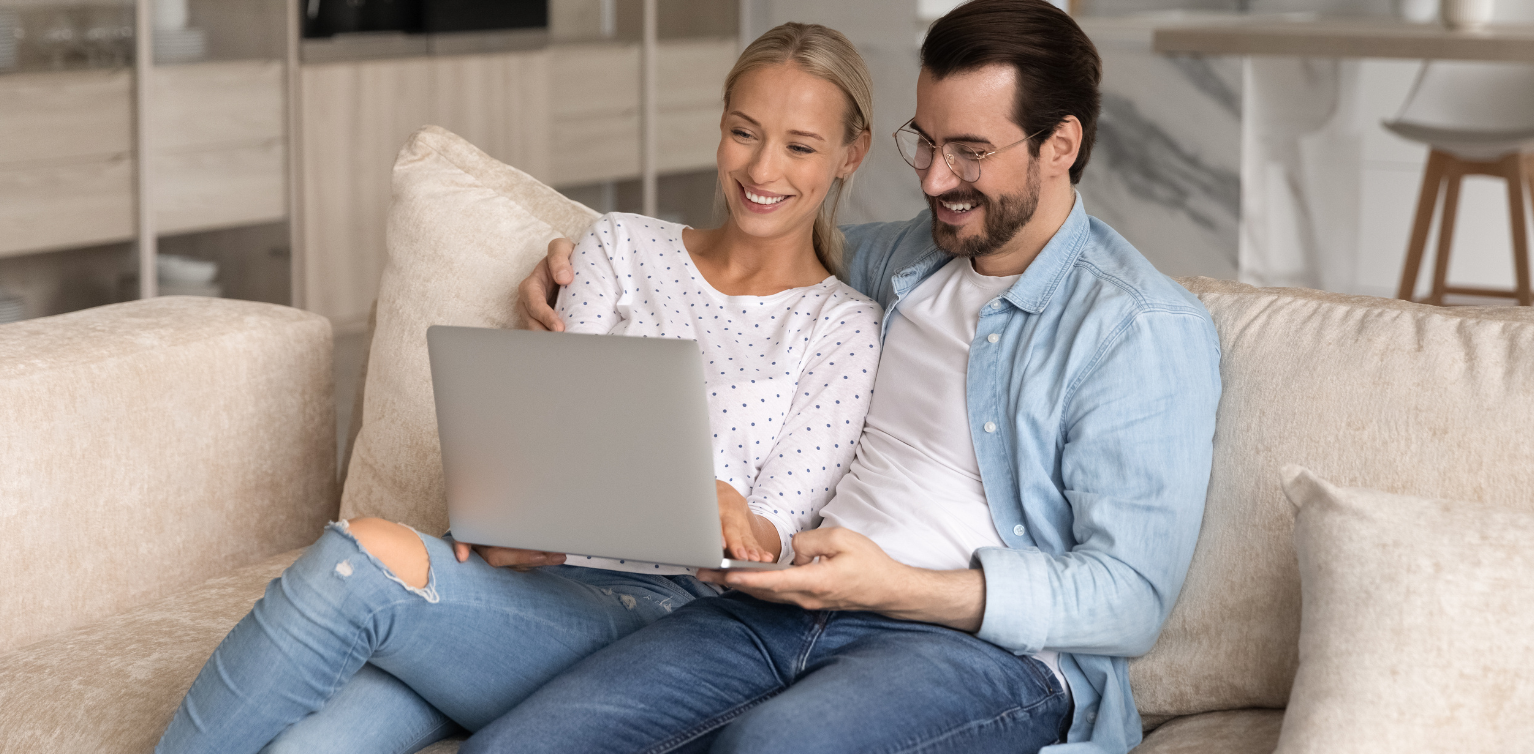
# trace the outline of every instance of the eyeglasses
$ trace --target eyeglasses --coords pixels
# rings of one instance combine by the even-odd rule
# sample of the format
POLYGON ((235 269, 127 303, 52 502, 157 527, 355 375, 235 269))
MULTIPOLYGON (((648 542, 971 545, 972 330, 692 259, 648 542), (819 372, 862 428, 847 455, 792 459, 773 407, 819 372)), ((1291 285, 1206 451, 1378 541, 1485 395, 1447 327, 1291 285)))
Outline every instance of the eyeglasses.
MULTIPOLYGON (((1025 142, 1049 129, 1044 129, 1011 144, 989 151, 980 151, 952 142, 944 143, 941 148, 946 166, 965 182, 972 183, 978 180, 981 174, 980 161, 1025 142)), ((913 118, 893 134, 898 150, 905 161, 917 170, 925 170, 931 167, 934 154, 940 147, 912 128, 913 118)))

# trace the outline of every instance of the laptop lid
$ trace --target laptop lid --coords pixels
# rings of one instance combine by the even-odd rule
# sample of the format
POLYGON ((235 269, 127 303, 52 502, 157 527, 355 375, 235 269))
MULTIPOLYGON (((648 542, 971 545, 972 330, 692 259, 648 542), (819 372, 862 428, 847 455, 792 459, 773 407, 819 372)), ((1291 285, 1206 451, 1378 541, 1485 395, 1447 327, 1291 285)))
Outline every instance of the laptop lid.
POLYGON ((715 489, 711 439, 701 360, 696 341, 442 326, 432 326, 427 334, 450 521, 454 538, 465 542, 700 567, 720 567, 723 550, 715 489))

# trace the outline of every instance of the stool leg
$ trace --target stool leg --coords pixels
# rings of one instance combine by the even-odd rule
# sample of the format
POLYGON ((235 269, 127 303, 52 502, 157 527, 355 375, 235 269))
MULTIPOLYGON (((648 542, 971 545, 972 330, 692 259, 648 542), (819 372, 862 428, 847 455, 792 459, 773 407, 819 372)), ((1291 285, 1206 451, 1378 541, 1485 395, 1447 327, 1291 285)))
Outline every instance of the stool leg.
POLYGON ((1526 232, 1525 203, 1523 194, 1524 178, 1522 156, 1515 153, 1503 159, 1505 174, 1508 185, 1508 195, 1513 247, 1517 300, 1519 305, 1528 306, 1534 303, 1531 297, 1529 264, 1526 232))
POLYGON ((1435 149, 1430 151, 1428 161, 1425 168, 1406 258, 1398 291, 1398 299, 1412 301, 1431 224, 1442 182, 1446 155, 1435 149))
POLYGON ((1427 303, 1439 306, 1443 304, 1450 253, 1452 246, 1459 196, 1463 175, 1454 165, 1448 171, 1446 194, 1441 218, 1435 262, 1435 269, 1432 290, 1427 303))

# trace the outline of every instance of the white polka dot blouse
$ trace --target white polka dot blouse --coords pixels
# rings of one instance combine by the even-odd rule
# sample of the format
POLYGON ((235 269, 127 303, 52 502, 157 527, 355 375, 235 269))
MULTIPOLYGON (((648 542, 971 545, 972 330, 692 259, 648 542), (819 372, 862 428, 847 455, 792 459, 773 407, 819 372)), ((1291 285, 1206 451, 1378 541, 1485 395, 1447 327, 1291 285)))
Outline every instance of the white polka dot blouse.
POLYGON ((780 535, 784 560, 791 559, 790 536, 820 524, 819 512, 851 462, 870 401, 879 355, 880 306, 835 278, 768 296, 727 296, 714 289, 697 270, 681 240, 684 226, 638 215, 615 213, 602 216, 578 242, 573 255, 574 280, 560 292, 556 308, 570 332, 695 339, 703 353, 717 477, 740 490, 754 512, 774 523, 780 535))

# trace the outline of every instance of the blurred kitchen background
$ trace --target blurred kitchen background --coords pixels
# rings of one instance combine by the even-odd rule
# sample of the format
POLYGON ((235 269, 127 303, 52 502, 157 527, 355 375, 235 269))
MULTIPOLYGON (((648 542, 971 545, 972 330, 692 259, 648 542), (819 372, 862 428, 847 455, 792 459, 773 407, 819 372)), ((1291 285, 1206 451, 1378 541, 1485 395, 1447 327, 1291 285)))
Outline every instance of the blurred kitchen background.
MULTIPOLYGON (((382 267, 390 165, 405 137, 423 123, 439 124, 598 210, 641 210, 642 60, 653 50, 656 213, 698 226, 712 221, 720 83, 743 42, 784 20, 823 22, 848 34, 866 57, 876 83, 875 151, 855 182, 844 221, 905 220, 924 206, 917 181, 888 136, 913 113, 919 42, 928 24, 957 3, 947 0, 659 0, 654 47, 645 48, 642 0, 0 0, 0 321, 49 315, 150 294, 214 295, 290 304, 325 314, 343 337, 363 330, 382 267)), ((1421 38, 1421 57, 1443 56, 1441 25, 1438 0, 1063 0, 1104 55, 1103 110, 1095 153, 1080 188, 1088 209, 1127 237, 1163 271, 1390 296, 1397 292, 1429 147, 1381 126, 1400 114, 1423 65, 1410 41, 1421 38), (1296 33, 1297 47, 1265 52, 1245 37, 1166 35, 1270 21, 1296 33), (1346 46, 1377 32, 1395 40, 1395 47, 1346 46), (1309 29, 1343 47, 1306 47, 1309 29)), ((1506 287, 1513 276, 1506 181, 1474 175, 1463 186, 1449 277, 1468 285, 1506 287)), ((1511 40, 1504 59, 1534 61, 1534 0, 1493 0, 1487 29, 1511 40)))

